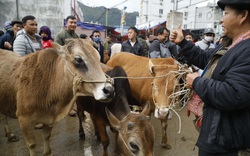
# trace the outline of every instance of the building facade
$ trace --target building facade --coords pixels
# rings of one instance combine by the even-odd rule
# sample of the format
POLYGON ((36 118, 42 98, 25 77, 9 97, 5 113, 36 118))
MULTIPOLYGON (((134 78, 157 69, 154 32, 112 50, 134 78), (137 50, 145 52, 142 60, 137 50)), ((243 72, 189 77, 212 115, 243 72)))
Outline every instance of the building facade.
POLYGON ((11 21, 15 19, 21 20, 24 16, 28 15, 32 15, 36 17, 38 24, 38 30, 41 26, 45 25, 50 27, 52 32, 52 36, 53 36, 63 28, 64 24, 64 19, 69 15, 75 15, 79 20, 83 21, 83 14, 80 9, 78 9, 77 1, 75 0, 44 0, 40 1, 34 0, 1 0, 0 5, 0 29, 4 30, 4 23, 7 21, 11 21))
POLYGON ((187 30, 194 31, 198 34, 201 35, 204 29, 210 27, 214 29, 216 33, 221 34, 222 30, 220 24, 220 20, 223 14, 221 9, 217 5, 217 0, 203 0, 141 0, 140 11, 136 23, 137 28, 142 29, 147 29, 161 22, 167 21, 167 28, 171 29, 168 25, 168 23, 175 23, 177 19, 173 18, 169 18, 169 13, 176 12, 180 15, 180 13, 183 15, 181 23, 182 23, 182 28, 187 30))

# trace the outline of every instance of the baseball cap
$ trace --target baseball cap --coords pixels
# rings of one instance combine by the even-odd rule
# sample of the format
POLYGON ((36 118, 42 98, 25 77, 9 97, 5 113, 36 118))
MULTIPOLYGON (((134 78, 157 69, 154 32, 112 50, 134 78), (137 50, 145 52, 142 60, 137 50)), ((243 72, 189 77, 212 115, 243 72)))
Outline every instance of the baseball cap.
POLYGON ((12 21, 6 21, 4 27, 6 31, 10 29, 11 27, 12 29, 11 22, 12 21))

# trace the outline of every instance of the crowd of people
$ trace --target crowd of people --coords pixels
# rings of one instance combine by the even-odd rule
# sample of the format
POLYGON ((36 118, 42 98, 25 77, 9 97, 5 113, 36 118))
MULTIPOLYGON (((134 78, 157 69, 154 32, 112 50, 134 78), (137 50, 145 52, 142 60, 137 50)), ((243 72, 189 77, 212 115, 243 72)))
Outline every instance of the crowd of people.
MULTIPOLYGON (((199 137, 196 145, 199 147, 199 156, 237 156, 239 151, 250 148, 250 137, 249 133, 250 127, 250 92, 250 26, 250 0, 235 0, 231 1, 225 0, 219 0, 217 4, 224 12, 221 22, 224 34, 219 36, 216 42, 213 28, 206 28, 201 39, 197 40, 193 34, 189 32, 185 32, 180 28, 171 32, 165 27, 159 27, 155 35, 148 32, 145 37, 139 33, 136 27, 131 26, 128 30, 128 39, 124 41, 122 36, 116 36, 116 41, 112 41, 108 34, 104 43, 101 39, 101 32, 95 29, 90 36, 81 33, 80 38, 91 40, 96 43, 95 46, 100 55, 100 62, 105 63, 104 57, 106 53, 110 58, 120 52, 127 52, 144 57, 155 58, 163 58, 172 57, 182 63, 186 63, 193 66, 194 73, 186 75, 186 87, 194 90, 196 93, 205 104, 203 108, 203 118, 199 137)), ((66 17, 66 27, 55 35, 55 39, 52 38, 50 29, 47 25, 41 27, 38 34, 37 21, 34 16, 29 15, 24 17, 22 21, 16 20, 5 23, 6 34, 0 30, 0 48, 13 51, 23 56, 39 50, 52 47, 52 41, 62 45, 67 44, 67 39, 72 38, 79 38, 75 31, 77 19, 73 16, 66 17)), ((75 115, 75 112, 70 112, 70 115, 75 115)))

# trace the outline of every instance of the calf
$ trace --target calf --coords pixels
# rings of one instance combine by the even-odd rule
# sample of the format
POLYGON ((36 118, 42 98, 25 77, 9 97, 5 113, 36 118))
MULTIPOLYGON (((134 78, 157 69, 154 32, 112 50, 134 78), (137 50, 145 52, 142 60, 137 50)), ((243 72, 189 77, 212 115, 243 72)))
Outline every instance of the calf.
POLYGON ((103 156, 107 156, 107 148, 109 144, 109 138, 106 130, 106 126, 110 126, 115 134, 115 139, 117 143, 117 148, 116 148, 120 155, 143 156, 149 156, 153 155, 154 133, 153 129, 146 115, 150 112, 150 104, 146 105, 143 110, 140 114, 132 113, 129 106, 132 96, 129 83, 126 78, 127 76, 123 68, 119 67, 114 67, 114 69, 107 72, 108 75, 112 77, 124 77, 123 79, 119 78, 114 80, 115 96, 110 103, 102 103, 95 100, 91 97, 78 97, 77 102, 76 100, 77 105, 79 121, 79 134, 81 139, 85 139, 84 131, 82 126, 83 112, 86 111, 91 114, 90 115, 96 130, 99 134, 103 147, 103 156))

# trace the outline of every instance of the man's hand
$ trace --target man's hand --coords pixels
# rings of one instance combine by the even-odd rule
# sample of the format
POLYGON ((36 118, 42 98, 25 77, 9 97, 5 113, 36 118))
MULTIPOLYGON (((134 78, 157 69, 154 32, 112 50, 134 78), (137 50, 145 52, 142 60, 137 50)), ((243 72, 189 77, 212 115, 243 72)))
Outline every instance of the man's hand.
POLYGON ((197 74, 199 73, 194 73, 190 74, 187 74, 186 77, 186 82, 185 86, 188 88, 192 89, 192 85, 195 78, 200 76, 197 74))
POLYGON ((4 47, 8 49, 11 49, 12 47, 10 43, 8 42, 4 42, 4 47))
POLYGON ((181 25, 179 25, 177 30, 173 30, 170 35, 170 41, 174 42, 175 44, 179 44, 184 38, 183 31, 182 33, 181 25))

